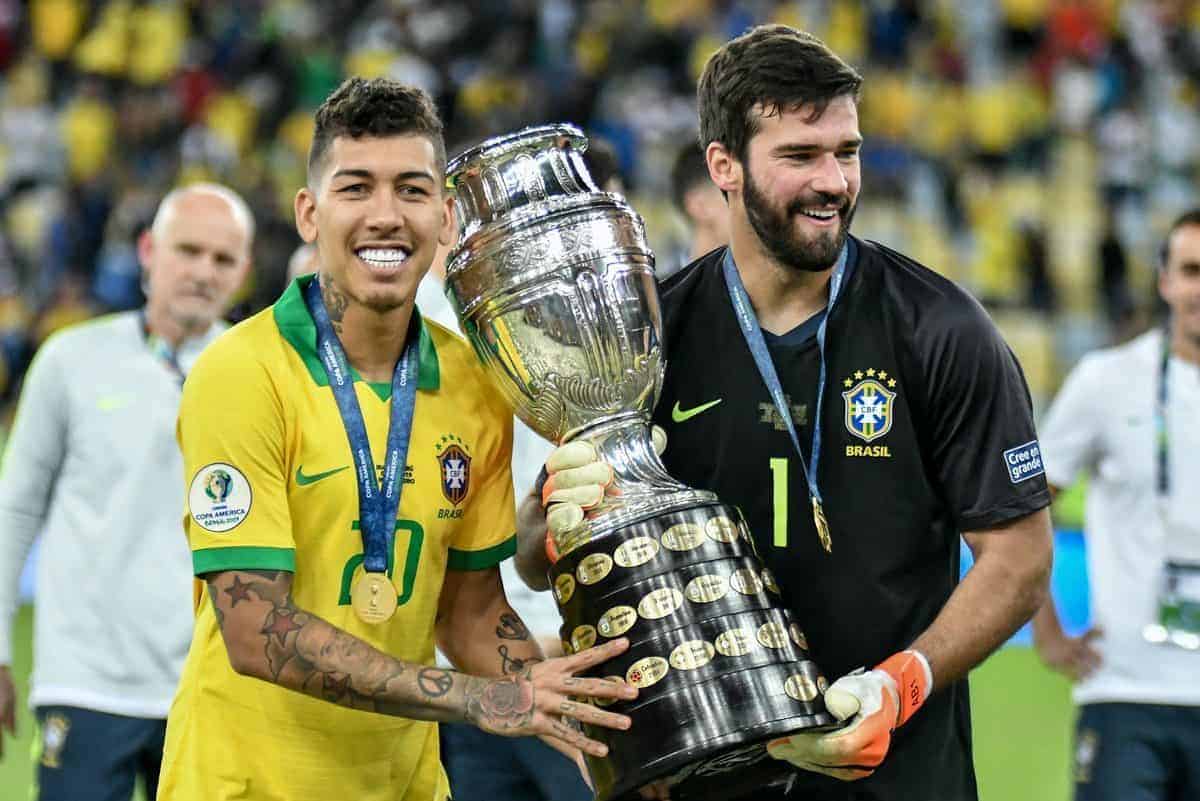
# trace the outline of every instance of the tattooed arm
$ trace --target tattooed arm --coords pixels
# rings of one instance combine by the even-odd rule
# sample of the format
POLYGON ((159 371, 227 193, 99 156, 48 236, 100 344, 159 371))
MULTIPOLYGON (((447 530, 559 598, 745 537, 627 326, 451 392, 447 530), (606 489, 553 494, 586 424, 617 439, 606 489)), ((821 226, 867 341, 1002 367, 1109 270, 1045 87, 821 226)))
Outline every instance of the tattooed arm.
POLYGON ((278 571, 224 571, 205 575, 208 591, 234 671, 350 708, 423 720, 467 721, 487 731, 508 736, 542 735, 556 738, 602 757, 607 747, 565 724, 557 717, 563 714, 594 725, 626 729, 630 719, 568 700, 567 693, 616 698, 632 698, 629 688, 602 680, 576 678, 574 674, 615 656, 629 646, 623 639, 578 655, 534 664, 504 678, 487 678, 400 661, 295 605, 291 597, 292 573, 278 571))
POLYGON ((531 635, 519 616, 511 607, 506 599, 499 567, 470 571, 447 570, 439 602, 437 625, 438 645, 455 666, 464 671, 483 676, 501 676, 519 674, 545 658, 538 641, 531 635))

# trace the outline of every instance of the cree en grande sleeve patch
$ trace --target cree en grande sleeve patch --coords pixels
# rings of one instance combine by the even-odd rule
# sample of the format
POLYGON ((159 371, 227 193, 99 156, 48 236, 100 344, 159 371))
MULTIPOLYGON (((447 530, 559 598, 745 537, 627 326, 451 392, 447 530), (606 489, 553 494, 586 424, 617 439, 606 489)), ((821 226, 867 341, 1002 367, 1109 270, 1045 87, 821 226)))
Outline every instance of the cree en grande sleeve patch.
POLYGON ((189 509, 192 520, 204 530, 215 533, 223 533, 233 529, 247 517, 251 507, 253 495, 249 481, 241 471, 230 464, 218 462, 203 466, 194 477, 189 488, 189 509))
POLYGON ((1045 473, 1038 440, 1034 440, 1004 451, 1003 456, 1007 472, 1012 483, 1016 484, 1045 473))

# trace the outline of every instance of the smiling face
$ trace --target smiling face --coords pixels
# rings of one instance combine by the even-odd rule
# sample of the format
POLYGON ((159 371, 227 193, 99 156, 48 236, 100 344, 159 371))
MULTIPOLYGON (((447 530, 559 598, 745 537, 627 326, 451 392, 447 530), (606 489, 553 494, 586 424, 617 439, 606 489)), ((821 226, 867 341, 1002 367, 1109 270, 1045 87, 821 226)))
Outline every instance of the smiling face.
POLYGON ((757 130, 747 143, 745 161, 739 161, 718 142, 709 146, 715 181, 729 193, 735 222, 750 227, 764 251, 783 267, 806 271, 820 271, 832 267, 845 243, 857 203, 861 182, 859 155, 862 139, 859 129, 856 102, 850 95, 834 98, 815 120, 811 104, 765 116, 759 111, 757 130))
POLYGON ((298 230, 305 241, 316 245, 322 279, 329 279, 351 302, 381 315, 413 302, 418 284, 434 258, 439 243, 450 244, 452 223, 451 200, 443 191, 444 179, 435 147, 427 136, 413 134, 391 136, 335 137, 322 160, 322 168, 313 185, 298 192, 295 207, 298 230))

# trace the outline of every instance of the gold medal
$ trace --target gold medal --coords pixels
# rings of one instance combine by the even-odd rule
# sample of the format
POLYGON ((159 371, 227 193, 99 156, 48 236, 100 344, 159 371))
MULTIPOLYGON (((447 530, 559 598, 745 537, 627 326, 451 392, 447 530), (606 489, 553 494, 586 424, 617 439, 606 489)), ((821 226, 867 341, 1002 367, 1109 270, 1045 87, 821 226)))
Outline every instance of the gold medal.
POLYGON ((395 613, 398 603, 398 597, 394 586, 385 573, 364 573, 353 585, 351 594, 352 608, 360 620, 369 624, 376 624, 387 620, 395 613))
POLYGON ((831 553, 831 535, 829 526, 823 511, 821 503, 814 497, 812 498, 813 516, 814 522, 818 533, 821 544, 827 553, 831 553))

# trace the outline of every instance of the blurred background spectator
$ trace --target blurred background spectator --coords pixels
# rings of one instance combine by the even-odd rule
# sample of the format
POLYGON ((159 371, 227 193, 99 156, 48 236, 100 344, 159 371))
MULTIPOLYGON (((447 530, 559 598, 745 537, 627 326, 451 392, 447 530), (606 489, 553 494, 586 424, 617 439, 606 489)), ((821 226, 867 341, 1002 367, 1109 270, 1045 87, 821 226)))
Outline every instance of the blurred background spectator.
POLYGON ((69 321, 141 303, 133 242, 164 192, 181 182, 203 178, 228 183, 249 199, 260 222, 255 283, 245 289, 237 312, 244 315, 275 300, 298 242, 291 224, 291 198, 303 179, 313 108, 346 75, 387 75, 422 85, 436 96, 446 118, 452 151, 522 125, 567 119, 584 127, 597 147, 593 163, 644 215, 664 273, 676 267, 690 240, 689 224, 673 202, 672 171, 680 146, 695 136, 694 81, 707 54, 754 22, 779 21, 812 30, 868 76, 862 108, 866 203, 854 225, 858 235, 880 237, 967 286, 988 305, 1023 360, 1038 405, 1051 395, 1063 371, 1083 350, 1125 337, 1146 323, 1152 306, 1153 244, 1176 211, 1196 202, 1200 143, 1200 5, 1193 0, 1000 0, 974 3, 904 0, 778 2, 771 0, 370 0, 205 2, 177 0, 0 0, 0 389, 8 399, 33 351, 49 332, 69 321))

